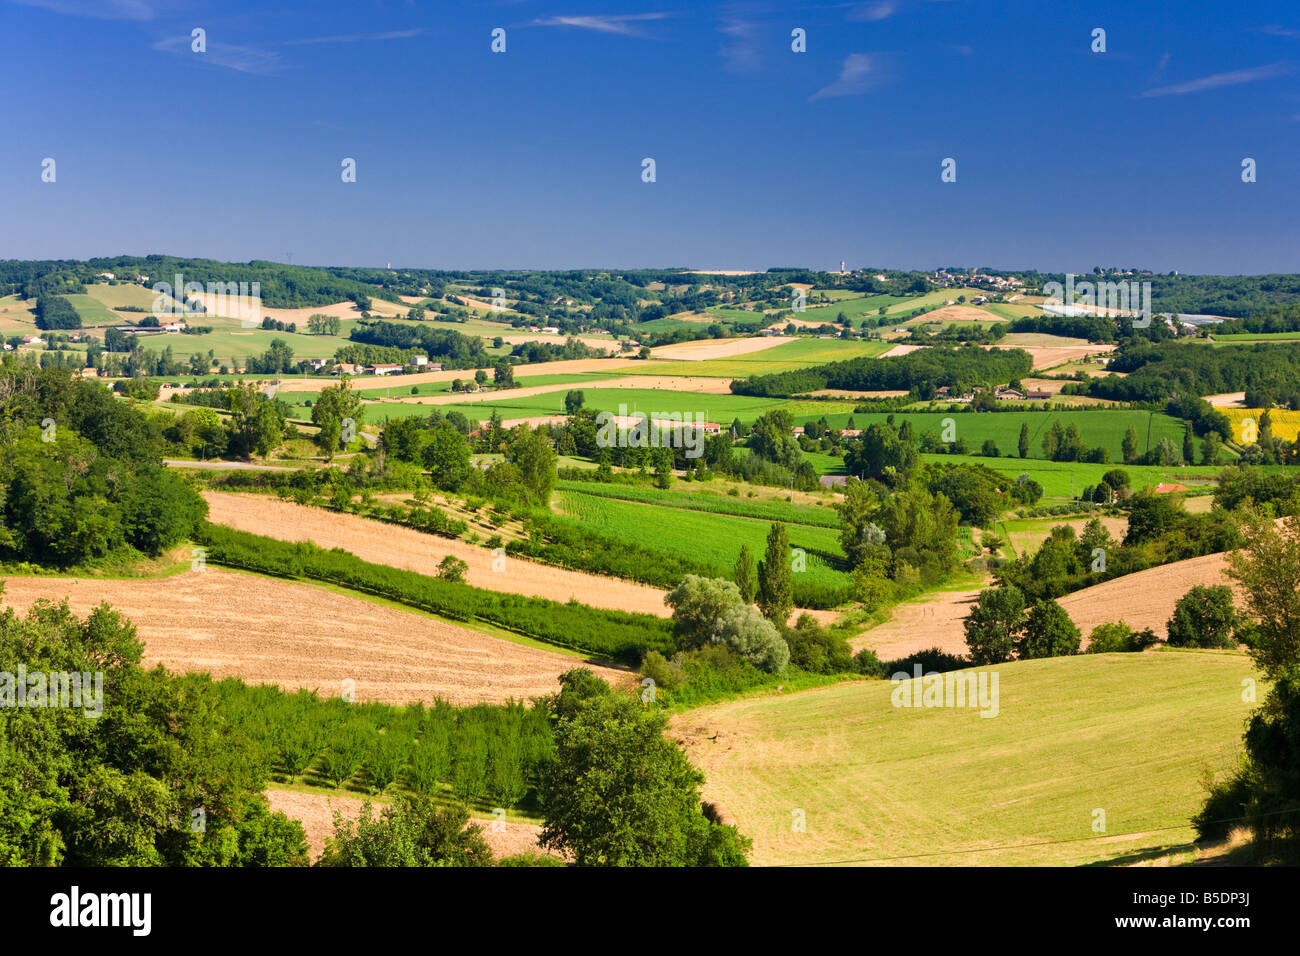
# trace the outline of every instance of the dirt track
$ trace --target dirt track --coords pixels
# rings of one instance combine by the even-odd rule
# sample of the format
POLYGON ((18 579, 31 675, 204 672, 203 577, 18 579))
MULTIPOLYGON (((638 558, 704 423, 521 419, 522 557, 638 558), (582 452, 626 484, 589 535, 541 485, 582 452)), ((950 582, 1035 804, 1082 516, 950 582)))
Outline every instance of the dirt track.
POLYGON ((145 647, 145 664, 161 663, 176 671, 207 671, 215 677, 237 676, 250 683, 274 683, 286 689, 312 688, 327 696, 341 696, 344 678, 356 681, 356 700, 401 704, 440 697, 457 704, 525 699, 556 691, 558 675, 575 666, 587 666, 608 681, 627 681, 624 671, 582 663, 581 658, 518 644, 414 612, 304 584, 239 573, 209 566, 206 570, 157 579, 7 578, 3 603, 25 610, 36 598, 68 599, 70 607, 81 616, 105 600, 133 622, 145 647))

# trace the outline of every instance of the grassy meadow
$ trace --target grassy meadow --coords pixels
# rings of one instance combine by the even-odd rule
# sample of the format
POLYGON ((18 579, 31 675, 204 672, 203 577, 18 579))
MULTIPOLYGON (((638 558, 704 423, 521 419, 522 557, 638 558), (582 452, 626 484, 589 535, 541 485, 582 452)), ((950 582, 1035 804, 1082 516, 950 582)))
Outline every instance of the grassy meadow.
POLYGON ((1257 676, 1245 654, 1166 649, 1139 654, 1089 655, 1018 662, 998 666, 998 715, 985 719, 974 708, 895 708, 890 681, 857 682, 787 695, 769 695, 709 706, 676 717, 673 728, 688 740, 693 761, 706 775, 705 797, 723 804, 754 843, 754 862, 765 865, 805 865, 856 862, 889 865, 1075 865, 1161 856, 1193 838, 1188 822, 1204 803, 1203 776, 1228 774, 1240 755, 1242 727, 1254 705, 1242 702, 1242 680, 1257 676), (1105 811, 1105 833, 1093 832, 1097 810, 1105 811), (791 824, 801 810, 804 833, 791 824))

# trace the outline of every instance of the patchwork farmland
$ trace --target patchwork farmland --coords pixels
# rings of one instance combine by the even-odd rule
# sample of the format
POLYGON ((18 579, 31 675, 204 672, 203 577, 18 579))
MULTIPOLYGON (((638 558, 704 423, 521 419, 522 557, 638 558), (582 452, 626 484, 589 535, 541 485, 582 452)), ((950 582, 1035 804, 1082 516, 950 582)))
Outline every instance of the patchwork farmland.
MULTIPOLYGON (((1174 392, 1157 400, 1118 393, 1192 375, 1145 377, 1138 363, 1153 351, 1068 334, 1028 302, 969 302, 980 289, 964 285, 874 294, 790 278, 635 276, 643 324, 591 320, 604 279, 498 276, 507 307, 489 306, 490 284, 415 273, 399 297, 265 302, 272 326, 246 330, 237 318, 195 315, 191 331, 142 333, 126 354, 98 344, 107 326, 135 322, 146 289, 92 281, 65 296, 82 329, 36 330, 36 311, 12 295, 0 307, 15 340, 5 367, 12 395, 58 395, 68 422, 49 443, 21 400, 1 484, 15 496, 60 486, 96 502, 99 524, 78 526, 75 507, 46 525, 9 510, 2 575, 15 629, 99 627, 139 642, 139 662, 192 685, 238 734, 264 800, 306 841, 283 860, 334 862, 366 797, 392 814, 451 814, 458 827, 505 822, 482 851, 547 866, 591 862, 580 844, 548 841, 559 795, 545 788, 580 725, 634 734, 704 772, 688 818, 718 841, 719 859, 763 865, 1047 865, 1191 860, 1226 852, 1217 833, 1195 842, 1205 774, 1226 778, 1243 754, 1240 726, 1256 705, 1234 693, 1244 674, 1266 692, 1273 678, 1247 647, 1258 612, 1245 585, 1269 548, 1287 548, 1251 517, 1294 510, 1294 431, 1280 406, 1261 442, 1240 427, 1264 407, 1216 407, 1174 392), (995 721, 959 707, 900 709, 894 694, 919 668, 928 675, 999 674, 995 721), (707 421, 692 442, 648 438, 639 415, 707 421), (696 285, 729 293, 734 309, 675 301, 696 285), (65 472, 93 453, 104 465, 75 482, 65 472), (1096 800, 1112 820, 1104 839, 1089 829, 1096 800), (778 305, 802 287, 813 305, 799 314, 778 305), (1118 689, 1135 681, 1150 692, 1126 703, 1118 689), (313 318, 324 333, 274 326, 313 318), (625 414, 612 441, 602 413, 625 414), (535 295, 556 305, 542 326, 535 295), (1230 554, 1256 555, 1236 572, 1230 554)), ((1196 343, 1178 343, 1158 359, 1199 369, 1196 343)), ((1230 368, 1213 375, 1214 396, 1247 394, 1230 368)))

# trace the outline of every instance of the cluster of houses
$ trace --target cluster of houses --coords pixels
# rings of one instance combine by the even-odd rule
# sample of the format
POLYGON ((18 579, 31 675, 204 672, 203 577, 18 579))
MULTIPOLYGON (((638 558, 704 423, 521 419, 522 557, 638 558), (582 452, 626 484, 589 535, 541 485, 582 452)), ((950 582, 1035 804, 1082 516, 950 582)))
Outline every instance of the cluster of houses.
POLYGON ((135 325, 114 327, 116 331, 127 334, 140 335, 147 335, 171 333, 180 333, 184 331, 187 324, 179 319, 165 323, 161 323, 156 326, 139 326, 135 325))
MULTIPOLYGON (((330 371, 330 375, 369 375, 384 376, 402 374, 408 371, 415 372, 443 372, 443 364, 438 362, 430 362, 426 356, 416 354, 406 363, 377 363, 366 365, 351 363, 335 363, 330 371)), ((319 371, 332 363, 330 359, 317 358, 309 360, 313 371, 319 371)))
MULTIPOLYGON (((1050 400, 1052 396, 1050 392, 1040 389, 1016 389, 1005 386, 994 389, 994 395, 997 400, 1016 401, 1050 400)), ((953 395, 950 387, 944 386, 937 389, 937 395, 943 399, 955 403, 968 403, 973 401, 976 394, 984 391, 983 387, 976 387, 970 392, 957 396, 953 395)))
POLYGON ((1024 281, 1016 277, 997 276, 976 272, 968 274, 956 274, 943 270, 937 270, 929 277, 932 282, 942 287, 966 286, 985 286, 1000 291, 1010 291, 1023 289, 1024 281))

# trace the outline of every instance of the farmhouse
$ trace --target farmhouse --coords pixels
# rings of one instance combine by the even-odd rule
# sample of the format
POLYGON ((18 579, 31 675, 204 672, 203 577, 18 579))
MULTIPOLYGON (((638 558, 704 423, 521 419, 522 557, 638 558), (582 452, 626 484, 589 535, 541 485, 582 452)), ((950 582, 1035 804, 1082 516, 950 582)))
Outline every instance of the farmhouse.
POLYGON ((1027 397, 1026 392, 1008 387, 996 388, 995 395, 998 400, 1014 400, 1023 401, 1027 397))
POLYGON ((381 376, 400 373, 404 367, 401 363, 377 363, 365 368, 366 372, 377 376, 381 376))

